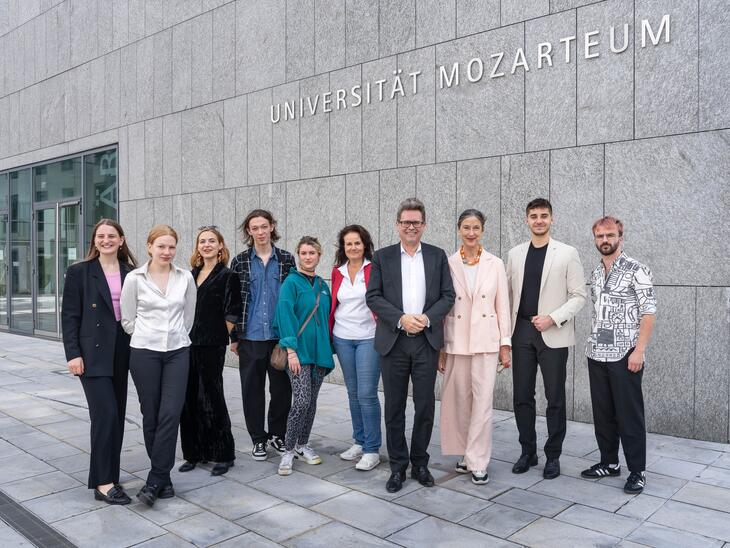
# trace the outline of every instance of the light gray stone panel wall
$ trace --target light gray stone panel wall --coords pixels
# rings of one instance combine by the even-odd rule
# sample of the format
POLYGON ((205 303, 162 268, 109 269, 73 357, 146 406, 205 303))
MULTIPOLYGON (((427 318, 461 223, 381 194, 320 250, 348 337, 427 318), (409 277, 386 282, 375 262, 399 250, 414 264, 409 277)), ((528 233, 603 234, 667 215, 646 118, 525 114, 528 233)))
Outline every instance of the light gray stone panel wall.
POLYGON ((546 15, 550 12, 550 0, 501 0, 500 4, 501 14, 501 25, 510 25, 522 21, 546 15))
POLYGON ((208 12, 192 20, 192 105, 196 106, 208 103, 212 100, 213 92, 213 44, 212 39, 213 29, 212 25, 213 21, 212 13, 208 12))
MULTIPOLYGON (((281 238, 277 245, 286 247, 288 239, 287 228, 288 209, 287 208, 287 183, 276 183, 268 185, 262 185, 258 187, 258 204, 245 211, 239 222, 239 226, 247 215, 249 211, 255 207, 260 207, 271 212, 277 224, 277 230, 281 238)), ((293 235, 298 239, 300 235, 293 235)))
MULTIPOLYGON (((128 0, 128 38, 130 43, 136 42, 145 36, 144 22, 145 16, 145 0, 128 0)), ((166 22, 165 27, 171 26, 166 22)))
POLYGON ((125 46, 128 42, 129 7, 128 4, 128 0, 112 0, 113 26, 112 33, 113 39, 112 41, 114 50, 125 46))
MULTIPOLYGON (((321 101, 317 113, 309 116, 307 109, 299 122, 301 134, 306 137, 300 140, 300 172, 303 179, 329 175, 330 157, 330 121, 329 116, 321 112, 321 101)), ((300 94, 306 102, 308 97, 312 97, 329 89, 329 74, 325 74, 300 81, 300 94)))
MULTIPOLYGON (((118 200, 120 203, 129 199, 129 188, 130 184, 129 173, 129 149, 128 130, 127 126, 119 127, 118 134, 118 200)), ((0 105, 3 103, 0 100, 0 105)))
POLYGON ((226 245, 230 251, 235 250, 235 241, 237 237, 236 224, 236 189, 232 188, 229 189, 213 191, 213 224, 217 225, 224 238, 226 245))
POLYGON ((182 193, 182 115, 179 113, 174 113, 162 118, 163 130, 162 161, 163 174, 162 193, 165 195, 176 195, 182 193))
POLYGON ((286 78, 286 8, 284 0, 272 0, 265 2, 254 0, 240 0, 236 6, 237 34, 237 56, 236 87, 237 93, 244 93, 283 83, 286 78))
POLYGON ((570 53, 571 63, 565 63, 562 48, 556 47, 562 37, 575 35, 576 21, 575 12, 569 11, 533 20, 525 23, 525 50, 530 69, 525 75, 525 150, 542 150, 576 145, 576 52, 575 41, 570 44, 570 53), (553 67, 538 58, 538 44, 546 42, 553 44, 553 67))
MULTIPOLYGON (((585 356, 585 345, 591 331, 592 313, 592 304, 589 294, 586 304, 579 312, 574 320, 576 341, 576 345, 572 350, 572 356, 574 360, 573 367, 572 399, 573 403, 573 420, 585 422, 592 422, 592 407, 587 360, 585 356)), ((648 379, 644 379, 645 387, 648 379)))
POLYGON ((724 240, 706 236, 724 233, 724 220, 727 201, 727 175, 730 171, 730 131, 725 130, 606 145, 606 191, 605 212, 619 217, 625 224, 625 239, 627 252, 651 267, 655 284, 712 285, 726 286, 730 277, 730 262, 717 259, 725 256, 727 250, 724 240), (672 229, 668 232, 656 228, 664 222, 669 211, 672 229))
POLYGON ((698 7, 696 0, 665 0, 659 1, 635 0, 635 19, 637 26, 634 30, 634 40, 637 45, 635 59, 635 138, 694 131, 698 129, 698 7), (653 30, 658 33, 659 22, 663 15, 669 13, 671 17, 671 41, 654 47, 647 35, 647 47, 641 48, 642 29, 640 21, 647 19, 651 22, 653 30))
POLYGON ((361 106, 362 116, 362 170, 384 169, 397 167, 397 105, 396 100, 390 98, 394 78, 393 74, 397 69, 397 59, 393 56, 368 63, 362 64, 362 81, 373 83, 371 95, 372 101, 369 105, 364 98, 361 106), (382 87, 382 102, 375 82, 381 80, 388 80, 382 87))
POLYGON ((35 39, 36 41, 35 28, 33 24, 24 25, 20 30, 22 47, 24 75, 23 86, 26 87, 32 85, 36 80, 35 39))
POLYGON ((155 118, 144 122, 145 132, 144 142, 145 160, 145 197, 155 197, 163 195, 163 118, 155 118))
MULTIPOLYGON (((153 221, 155 225, 160 224, 167 224, 175 228, 172 222, 172 196, 156 197, 152 199, 153 205, 153 221)), ((190 248, 188 245, 189 241, 184 241, 178 232, 177 253, 176 257, 177 257, 179 264, 184 264, 185 256, 190 248)))
POLYGON ((360 224, 370 232, 375 248, 379 248, 379 200, 380 196, 379 189, 379 171, 346 175, 346 196, 345 201, 346 215, 345 224, 360 224))
POLYGON ((345 67, 345 30, 346 26, 345 19, 345 0, 314 0, 315 33, 315 73, 317 74, 339 69, 345 67))
MULTIPOLYGON (((193 194, 180 194, 172 196, 172 216, 170 220, 171 224, 178 234, 181 242, 180 249, 182 258, 184 254, 184 250, 192 249, 192 243, 194 238, 192 220, 193 194)), ((185 259, 177 261, 179 264, 185 259)), ((196 228, 200 225, 195 225, 196 228)))
MULTIPOLYGON (((41 88, 40 102, 41 108, 41 141, 40 146, 45 147, 62 142, 64 139, 64 101, 65 75, 62 74, 44 81, 40 84, 41 88)), ((2 114, 0 114, 0 126, 2 126, 2 114)), ((2 150, 0 150, 0 155, 2 155, 2 150)))
MULTIPOLYGON (((329 114, 330 126, 330 173, 337 174, 357 172, 362 169, 362 108, 348 108, 346 109, 334 110, 329 114)), ((349 89, 361 83, 361 66, 354 66, 330 73, 330 90, 334 91, 338 89, 349 89)), ((327 116, 321 110, 317 116, 327 116)))
POLYGON ((456 163, 442 163, 416 167, 416 196, 426 205, 426 231, 423 237, 424 241, 442 248, 449 255, 454 251, 456 242, 456 163))
MULTIPOLYGON (((19 121, 20 111, 20 93, 15 93, 9 96, 8 107, 8 114, 7 119, 10 130, 8 140, 8 149, 11 155, 18 154, 20 151, 20 125, 19 121)), ((74 126, 75 124, 75 110, 74 113, 74 126)))
POLYGON ((208 11, 221 6, 230 2, 230 0, 202 0, 202 12, 208 11))
POLYGON ((604 0, 550 0, 550 12, 553 13, 567 10, 590 4, 598 3, 604 0))
POLYGON ((201 13, 202 9, 202 2, 199 0, 166 0, 164 19, 164 23, 165 27, 169 27, 194 17, 201 13))
POLYGON ((379 0, 346 0, 346 64, 350 65, 360 63, 374 59, 378 57, 379 47, 379 0))
POLYGON ((537 197, 548 197, 550 187, 549 183, 550 169, 548 152, 537 152, 502 157, 501 167, 502 235, 501 239, 503 259, 506 261, 508 251, 516 245, 530 239, 530 233, 525 221, 525 208, 528 202, 537 197))
MULTIPOLYGON (((730 287, 699 287, 697 291, 695 334, 697 338, 695 345, 694 433, 693 437, 706 440, 724 442, 728 441, 730 388, 730 369, 722 364, 723 357, 727 366, 727 358, 730 354, 730 287)), ((657 321, 663 321, 663 314, 660 314, 657 321)))
POLYGON ((182 157, 183 191, 202 190, 212 190, 224 187, 223 114, 223 102, 218 102, 193 109, 182 113, 182 157))
MULTIPOLYGON (((42 44, 45 49, 46 69, 46 76, 52 76, 58 73, 58 66, 57 38, 58 29, 56 9, 51 9, 42 15, 45 26, 45 39, 42 44)), ((9 62, 8 57, 8 47, 7 42, 8 36, 0 36, 0 68, 0 96, 5 96, 5 84, 4 77, 6 68, 9 62)))
POLYGON ((553 206, 554 225, 551 232, 555 238, 577 248, 580 256, 586 278, 598 262, 599 256, 592 239, 591 228, 594 221, 603 216, 604 195, 603 190, 603 166, 604 160, 603 145, 590 146, 555 150, 550 152, 550 199, 553 206))
MULTIPOLYGON (((41 15, 33 20, 34 31, 35 37, 33 45, 34 49, 35 65, 35 82, 41 81, 47 77, 46 38, 46 19, 45 15, 41 15)), ((100 50, 99 55, 102 55, 110 50, 100 50)))
POLYGON ((434 162, 436 145, 435 137, 436 125, 435 100, 435 80, 432 73, 432 68, 435 62, 435 47, 417 49, 398 56, 398 68, 403 71, 401 75, 404 85, 405 97, 396 96, 398 120, 398 166, 404 166, 434 162), (416 75, 417 93, 413 95, 412 80, 408 73, 421 71, 421 75, 416 75))
MULTIPOLYGON (((121 122, 121 50, 115 50, 104 57, 105 74, 104 79, 104 104, 105 128, 108 129, 118 127, 121 122)), ((57 95, 62 99, 63 94, 61 89, 57 95)))
POLYGON ((137 227, 136 216, 136 203, 133 201, 120 201, 119 206, 119 222, 125 231, 128 245, 135 253, 136 258, 141 261, 142 257, 136 255, 136 244, 137 234, 140 232, 137 227))
POLYGON ((415 0, 380 0, 380 35, 379 39, 380 57, 387 56, 415 48, 416 21, 415 12, 415 0))
POLYGON ((334 252, 336 241, 336 227, 344 226, 345 218, 345 176, 318 179, 293 182, 287 185, 287 244, 292 251, 295 247, 297 242, 301 236, 310 235, 318 238, 322 247, 323 254, 316 272, 324 278, 329 280, 334 257, 334 252), (311 215, 312 207, 317 209, 318 215, 311 215))
MULTIPOLYGON (((89 84, 92 78, 91 63, 86 63, 73 70, 76 81, 75 92, 76 90, 76 137, 79 138, 91 134, 91 90, 89 84)), ((21 98, 23 94, 20 92, 21 98)), ((23 130, 21 127, 21 134, 23 130)))
POLYGON ((581 8, 577 12, 577 35, 584 37, 587 32, 602 30, 602 34, 598 36, 599 45, 591 50, 600 54, 599 58, 585 59, 579 54, 577 62, 577 144, 588 144, 629 139, 633 138, 634 124, 634 94, 633 67, 634 45, 632 28, 633 14, 633 0, 610 0, 581 8), (615 47, 621 50, 628 39, 627 49, 622 53, 616 54, 610 52, 610 40, 606 33, 611 26, 615 26, 615 47), (624 23, 629 23, 628 37, 624 32, 624 23))
POLYGON ((730 55, 726 55, 730 48, 730 12, 726 3, 722 0, 700 0, 699 7, 699 130, 730 127, 730 96, 727 92, 727 83, 730 72, 730 55))
POLYGON ((21 99, 21 109, 20 118, 23 122, 21 127, 24 127, 26 138, 24 144, 24 150, 32 150, 40 148, 41 138, 41 116, 40 93, 40 86, 36 85, 25 89, 20 93, 21 99))
MULTIPOLYGON (((256 208, 260 207, 260 189, 266 188, 266 186, 257 186, 255 187, 239 187, 235 189, 235 223, 237 230, 235 238, 235 247, 232 241, 229 246, 231 250, 235 249, 237 254, 247 248, 243 241, 244 235, 238 229, 250 211, 256 208)), ((285 204, 284 200, 281 202, 285 204)))
MULTIPOLYGON (((0 97, 0 127, 7 128, 7 125, 9 117, 9 101, 8 97, 0 97)), ((0 131, 0 158, 4 158, 10 155, 8 143, 9 131, 5 130, 6 131, 0 131)))
POLYGON ((172 105, 173 111, 183 110, 189 108, 192 104, 192 32, 193 26, 191 21, 187 21, 173 28, 172 63, 172 105))
POLYGON ((212 99, 217 100, 232 97, 235 93, 236 48, 235 15, 235 3, 227 3, 212 12, 213 38, 212 47, 213 65, 212 70, 213 86, 212 99))
POLYGON ((189 258, 188 249, 192 251, 192 246, 198 232, 198 228, 204 226, 208 226, 212 224, 218 224, 214 216, 213 211, 214 201, 213 196, 214 192, 203 192, 191 194, 191 229, 189 242, 184 252, 181 250, 181 256, 177 262, 183 265, 189 258))
POLYGON ((71 23, 69 2, 65 2, 57 6, 58 52, 58 64, 57 68, 59 72, 67 70, 71 67, 71 46, 70 27, 71 23))
POLYGON ((416 0, 416 47, 419 48, 455 38, 456 34, 456 0, 416 0))
POLYGON ((501 238, 501 196, 501 181, 500 158, 485 158, 458 162, 457 167, 456 211, 457 218, 451 224, 455 228, 458 217, 465 209, 474 208, 479 210, 486 216, 482 243, 487 251, 497 256, 501 256, 500 246, 501 238))
POLYGON ((97 53, 98 40, 97 35, 97 25, 98 21, 97 12, 97 2, 82 0, 67 0, 70 5, 71 27, 71 62, 74 67, 96 57, 97 53))
POLYGON ((416 197, 416 167, 411 167, 380 171, 380 218, 379 243, 381 247, 393 244, 399 241, 398 233, 396 228, 397 212, 400 203, 407 198, 416 197))
POLYGON ((286 0, 286 81, 292 81, 311 76, 315 73, 315 0, 286 0))
POLYGON ((272 125, 270 119, 270 111, 272 99, 272 93, 270 89, 248 95, 247 116, 247 147, 247 181, 249 185, 265 184, 272 182, 272 125))
MULTIPOLYGON (((524 32, 523 25, 513 25, 436 46, 436 65, 447 67, 449 74, 453 63, 461 63, 460 85, 441 89, 437 72, 436 113, 437 161, 449 161, 520 152, 524 151, 524 81, 522 70, 518 68, 513 76, 509 73, 513 60, 504 59, 499 70, 505 71, 505 77, 489 78, 493 62, 489 57, 496 52, 514 52, 523 45, 524 32), (485 77, 477 83, 467 82, 466 73, 467 63, 477 56, 484 60, 485 77)), ((505 53, 506 58, 514 54, 505 53)))
POLYGON ((225 127, 224 146, 225 178, 225 187, 230 188, 247 185, 247 96, 239 96, 224 101, 224 123, 225 127))
POLYGON ((172 30, 168 29, 153 36, 154 54, 154 116, 161 116, 170 113, 172 108, 172 30))
POLYGON ((136 255, 143 263, 148 257, 146 249, 146 241, 149 231, 154 225, 154 217, 153 200, 140 199, 136 201, 136 219, 138 231, 136 241, 136 255))
POLYGON ((138 119, 143 120, 151 118, 154 114, 154 100, 153 85, 149 84, 154 82, 154 37, 149 37, 137 42, 137 55, 136 59, 137 65, 137 113, 138 119))
POLYGON ((164 15, 165 9, 164 0, 145 0, 145 33, 147 36, 155 34, 161 31, 164 27, 164 15))
MULTIPOLYGON (((125 124, 133 123, 137 120, 136 109, 137 80, 136 73, 136 45, 133 44, 120 49, 120 74, 124 76, 121 78, 120 101, 120 123, 125 124)), ((71 82, 71 76, 67 80, 67 87, 71 82)), ((67 127, 68 125, 68 116, 67 118, 67 127)))
POLYGON ((104 94, 105 90, 105 62, 103 57, 98 57, 89 63, 90 78, 86 85, 88 92, 88 101, 85 108, 88 109, 90 116, 90 131, 83 133, 86 135, 99 132, 105 130, 105 114, 104 110, 105 98, 104 94))
POLYGON ((694 385, 695 373, 694 337, 695 333, 696 289, 691 287, 657 287, 655 290, 658 304, 657 319, 654 333, 645 356, 646 362, 643 383, 645 397, 646 419, 647 429, 651 432, 660 432, 683 437, 692 437, 694 428, 693 414, 690 410, 694 409, 694 391, 687 388, 694 385))
MULTIPOLYGON (((273 181, 298 180, 300 172, 300 122, 298 112, 295 112, 296 116, 294 120, 283 120, 283 112, 281 121, 273 125, 272 132, 273 154, 273 181)), ((276 87, 272 90, 272 103, 284 105, 287 101, 294 101, 295 109, 298 109, 298 99, 300 95, 299 81, 276 87)))

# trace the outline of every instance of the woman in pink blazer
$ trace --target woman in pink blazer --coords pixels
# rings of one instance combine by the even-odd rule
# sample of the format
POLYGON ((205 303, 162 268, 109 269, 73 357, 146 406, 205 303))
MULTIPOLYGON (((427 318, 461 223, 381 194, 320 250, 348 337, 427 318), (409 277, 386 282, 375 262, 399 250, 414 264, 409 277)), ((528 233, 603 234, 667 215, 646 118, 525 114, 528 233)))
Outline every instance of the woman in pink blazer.
POLYGON ((511 344, 511 325, 508 288, 504 265, 501 259, 485 251, 480 243, 484 230, 484 215, 476 209, 467 209, 460 216, 457 224, 462 243, 461 248, 448 259, 456 294, 456 301, 450 313, 445 317, 444 333, 445 345, 440 355, 439 370, 445 375, 441 396, 441 446, 443 455, 463 455, 463 459, 455 465, 458 473, 472 473, 472 482, 478 485, 489 482, 487 470, 492 448, 492 411, 493 391, 499 362, 509 368, 511 344))

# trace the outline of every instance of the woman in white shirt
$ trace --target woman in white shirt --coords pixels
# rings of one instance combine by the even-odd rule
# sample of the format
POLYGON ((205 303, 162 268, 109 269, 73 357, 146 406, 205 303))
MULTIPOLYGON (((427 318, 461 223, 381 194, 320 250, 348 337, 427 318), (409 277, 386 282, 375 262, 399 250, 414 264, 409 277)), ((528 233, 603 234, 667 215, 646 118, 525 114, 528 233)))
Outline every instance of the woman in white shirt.
POLYGON ((335 263, 331 276, 332 286, 332 307, 330 313, 330 325, 335 350, 343 372, 347 389, 353 430, 354 444, 339 456, 345 460, 359 460, 355 468, 359 470, 371 470, 380 463, 379 450, 381 443, 381 410, 378 395, 378 384, 380 376, 379 357, 374 348, 374 340, 376 325, 374 315, 367 306, 365 297, 370 274, 370 263, 374 250, 371 236, 365 228, 359 225, 348 225, 341 230, 338 236, 338 246, 335 263))
POLYGON ((130 371, 136 387, 143 417, 143 431, 146 449, 151 461, 151 467, 146 483, 136 496, 150 507, 158 498, 171 498, 174 494, 169 474, 174 464, 180 414, 185 400, 189 363, 190 332, 194 319, 197 291, 191 272, 173 265, 178 238, 174 229, 166 225, 157 225, 151 229, 147 239, 148 262, 128 274, 123 285, 120 303, 123 329, 131 335, 130 371))

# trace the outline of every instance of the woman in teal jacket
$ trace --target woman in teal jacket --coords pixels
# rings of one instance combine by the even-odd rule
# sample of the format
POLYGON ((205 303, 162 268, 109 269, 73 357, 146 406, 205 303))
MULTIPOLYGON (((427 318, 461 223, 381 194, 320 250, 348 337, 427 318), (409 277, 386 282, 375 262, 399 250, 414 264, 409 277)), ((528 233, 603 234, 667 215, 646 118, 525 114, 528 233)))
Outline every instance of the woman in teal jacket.
POLYGON ((281 286, 274 323, 279 335, 279 344, 288 350, 288 373, 292 388, 292 405, 288 416, 284 451, 278 470, 279 475, 289 475, 292 471, 293 459, 297 456, 309 464, 321 464, 321 459, 308 444, 315 413, 318 393, 324 378, 334 367, 333 352, 329 335, 328 316, 331 304, 330 290, 322 278, 316 275, 315 271, 322 254, 321 245, 315 237, 303 236, 296 247, 299 265, 297 271, 292 270, 281 286), (300 336, 298 332, 316 305, 316 309, 300 336))

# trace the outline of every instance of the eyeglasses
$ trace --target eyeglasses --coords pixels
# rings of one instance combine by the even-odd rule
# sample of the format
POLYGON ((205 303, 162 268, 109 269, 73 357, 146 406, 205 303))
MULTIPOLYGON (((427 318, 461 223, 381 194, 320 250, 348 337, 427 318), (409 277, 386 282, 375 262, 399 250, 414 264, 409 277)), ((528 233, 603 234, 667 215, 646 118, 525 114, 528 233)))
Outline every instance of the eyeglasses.
POLYGON ((397 221, 399 225, 405 228, 407 228, 411 227, 417 229, 418 229, 425 225, 425 222, 421 221, 399 221, 401 220, 397 221))
POLYGON ((220 228, 216 225, 203 225, 205 226, 201 226, 196 229, 200 232, 207 230, 217 230, 220 228))

